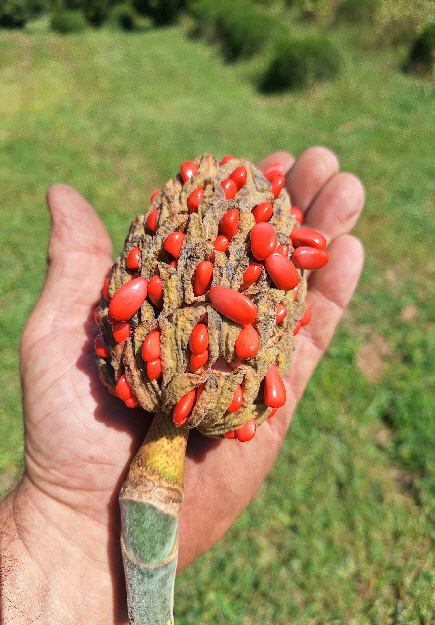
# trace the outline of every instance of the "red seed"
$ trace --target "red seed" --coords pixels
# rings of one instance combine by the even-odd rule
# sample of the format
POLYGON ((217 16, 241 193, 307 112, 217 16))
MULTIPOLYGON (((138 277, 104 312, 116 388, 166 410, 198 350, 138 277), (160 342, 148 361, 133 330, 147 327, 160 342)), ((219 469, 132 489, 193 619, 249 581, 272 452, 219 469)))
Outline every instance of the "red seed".
POLYGON ((155 274, 150 280, 148 284, 148 296, 152 303, 159 309, 163 308, 163 284, 161 278, 155 274))
POLYGON ((233 199, 238 191, 238 190, 237 186, 235 182, 229 178, 227 178, 221 182, 221 187, 223 188, 226 200, 227 199, 233 199))
POLYGON ((159 190, 154 191, 152 195, 151 194, 150 202, 152 203, 157 196, 161 193, 161 192, 160 188, 159 190))
POLYGON ((296 301, 298 297, 299 291, 299 286, 296 286, 293 291, 293 297, 294 301, 296 301))
POLYGON ((125 401, 132 399, 136 399, 132 390, 126 378, 125 374, 122 374, 118 380, 115 388, 117 396, 125 401))
POLYGON ((192 390, 180 398, 180 399, 175 406, 173 412, 173 418, 174 424, 178 427, 182 426, 186 422, 193 407, 195 401, 196 393, 196 389, 192 389, 192 390))
POLYGON ((277 173, 284 174, 284 166, 281 162, 276 162, 270 166, 263 172, 263 176, 268 180, 275 174, 277 173))
POLYGON ((290 214, 294 216, 298 223, 301 224, 304 216, 302 210, 295 206, 292 206, 290 209, 290 214))
POLYGON ((120 322, 119 321, 113 317, 110 313, 111 312, 108 312, 107 317, 108 322, 112 325, 113 325, 120 322))
POLYGON ((231 155, 225 155, 221 161, 220 160, 220 165, 224 165, 226 163, 231 160, 234 160, 234 157, 231 155))
POLYGON ((118 322, 112 325, 112 331, 114 339, 119 343, 123 342, 126 339, 130 336, 130 325, 128 321, 121 321, 123 322, 118 322))
POLYGON ((219 225, 219 233, 224 236, 229 240, 230 240, 237 234, 239 225, 239 212, 236 208, 228 210, 221 219, 219 225))
POLYGON ((126 263, 129 269, 135 270, 139 268, 140 264, 141 257, 141 253, 140 248, 136 247, 132 249, 128 255, 126 263))
POLYGON ((263 202, 254 207, 251 212, 255 219, 256 223, 265 222, 269 221, 273 214, 273 206, 271 202, 263 202))
POLYGON ((135 398, 130 398, 125 401, 126 406, 130 408, 134 408, 140 405, 137 399, 135 398))
POLYGON ((109 278, 107 278, 104 283, 103 290, 103 294, 106 300, 109 301, 110 301, 109 284, 110 281, 109 278))
POLYGON ((284 175, 279 173, 275 173, 270 179, 271 186, 271 190, 274 198, 277 198, 283 188, 284 188, 285 184, 285 179, 284 175))
POLYGON ((183 232, 175 231, 170 234, 166 238, 164 242, 164 249, 177 259, 179 258, 180 252, 186 236, 183 232))
POLYGON ((205 382, 201 384, 196 388, 196 401, 197 403, 205 387, 206 383, 205 382))
POLYGON ((189 339, 189 349, 195 354, 202 354, 208 347, 209 343, 209 339, 208 330, 206 324, 199 323, 194 326, 189 339))
POLYGON ((262 270, 262 266, 258 263, 254 263, 256 262, 250 264, 243 274, 242 283, 239 290, 245 290, 250 286, 258 279, 261 274, 262 270))
POLYGON ((214 248, 215 250, 225 252, 227 249, 229 245, 229 241, 225 236, 221 235, 219 235, 216 239, 214 243, 214 248))
POLYGON ((311 321, 311 310, 307 303, 306 308, 306 310, 304 314, 300 320, 302 326, 303 326, 307 324, 311 321))
POLYGON ((256 430, 256 424, 255 419, 252 419, 246 423, 240 428, 237 429, 236 432, 237 439, 241 442, 246 442, 250 440, 255 436, 256 430))
POLYGON ((274 253, 265 259, 265 264, 266 270, 277 288, 284 290, 292 290, 299 282, 300 278, 296 268, 292 261, 289 258, 278 253, 274 253))
POLYGON ((236 353, 239 358, 250 358, 255 356, 258 352, 260 345, 260 337, 258 333, 252 325, 245 325, 240 332, 238 337, 235 342, 235 347, 236 353))
POLYGON ((283 406, 286 400, 286 392, 284 384, 275 365, 272 363, 268 372, 265 377, 264 384, 264 397, 266 405, 272 408, 277 408, 283 406))
POLYGON ((205 365, 209 358, 209 352, 207 348, 203 353, 199 354, 194 354, 193 352, 190 356, 190 360, 189 367, 192 372, 196 371, 205 365))
POLYGON ((275 249, 277 242, 276 234, 275 230, 271 224, 261 222, 256 224, 255 224, 250 233, 251 247, 251 251, 254 257, 258 260, 265 260, 275 249))
POLYGON ((96 336, 95 341, 95 350, 97 354, 101 357, 105 358, 109 358, 110 356, 110 352, 105 342, 104 338, 102 334, 100 334, 96 336))
POLYGON ((162 360, 159 358, 155 359, 157 360, 151 361, 146 363, 146 369, 148 378, 152 380, 156 380, 160 378, 162 374, 162 360))
POLYGON ((273 417, 276 413, 278 409, 279 408, 273 408, 269 413, 267 419, 268 417, 268 419, 273 417))
POLYGON ((195 296, 199 296, 204 295, 208 291, 213 278, 213 273, 214 265, 209 261, 201 261, 197 266, 194 273, 193 280, 193 289, 195 296))
POLYGON ((223 434, 224 437, 228 439, 237 439, 237 436, 235 431, 231 431, 223 434))
POLYGON ((99 305, 94 311, 93 316, 94 321, 97 325, 98 324, 100 323, 100 319, 99 316, 100 310, 99 305))
POLYGON ((160 343, 161 334, 159 330, 155 330, 147 335, 142 345, 142 357, 145 362, 150 362, 154 361, 159 358, 161 354, 160 343))
POLYGON ((142 277, 138 277, 123 285, 117 290, 109 304, 109 312, 114 318, 120 321, 127 321, 137 312, 142 305, 147 295, 147 280, 142 277))
POLYGON ((223 315, 235 322, 244 325, 248 325, 253 323, 257 316, 257 307, 252 300, 241 293, 232 289, 224 287, 214 287, 209 290, 209 297, 213 307, 223 315))
POLYGON ((228 408, 227 407, 227 412, 235 412, 241 407, 243 400, 243 393, 242 388, 239 384, 235 389, 234 393, 233 398, 228 408))
POLYGON ((155 231, 156 231, 157 227, 158 209, 155 209, 149 213, 147 220, 147 224, 150 230, 155 231))
POLYGON ((193 161, 187 161, 182 163, 180 170, 183 181, 184 182, 186 182, 192 178, 198 171, 198 169, 196 165, 193 161))
POLYGON ((320 233, 312 229, 308 228, 304 228, 296 228, 290 233, 290 237, 293 247, 305 246, 309 246, 318 249, 323 250, 326 246, 326 240, 324 236, 320 233))
POLYGON ((198 208, 204 194, 204 189, 198 188, 191 192, 187 200, 187 205, 190 213, 198 213, 198 208))
POLYGON ((301 323, 299 319, 296 323, 295 328, 293 330, 293 335, 296 336, 300 330, 301 328, 301 323))
POLYGON ((288 313, 287 309, 282 303, 278 303, 277 307, 276 316, 276 323, 279 323, 284 320, 288 313))
POLYGON ((171 260, 173 261, 170 261, 169 265, 176 269, 178 264, 176 260, 171 260))
POLYGON ((238 190, 239 190, 246 184, 247 180, 247 171, 245 167, 241 166, 242 167, 237 167, 232 173, 229 178, 235 182, 237 186, 238 190))
POLYGON ((289 246, 285 244, 282 244, 278 246, 276 251, 281 254, 285 256, 288 256, 289 250, 289 246))
POLYGON ((305 246, 297 247, 293 253, 292 260, 296 266, 302 269, 314 270, 323 267, 329 261, 329 255, 327 251, 305 246))

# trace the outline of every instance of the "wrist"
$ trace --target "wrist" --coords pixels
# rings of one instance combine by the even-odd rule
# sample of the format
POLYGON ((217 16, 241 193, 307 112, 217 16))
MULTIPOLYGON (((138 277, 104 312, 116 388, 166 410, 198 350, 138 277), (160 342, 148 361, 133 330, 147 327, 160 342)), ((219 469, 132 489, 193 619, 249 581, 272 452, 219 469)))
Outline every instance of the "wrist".
POLYGON ((125 614, 115 615, 116 606, 124 605, 122 564, 116 550, 111 547, 107 529, 51 498, 34 486, 25 477, 20 484, 0 505, 1 599, 4 625, 25 625, 40 621, 47 625, 98 625, 127 622, 125 614), (122 596, 117 599, 115 591, 120 589, 122 596))

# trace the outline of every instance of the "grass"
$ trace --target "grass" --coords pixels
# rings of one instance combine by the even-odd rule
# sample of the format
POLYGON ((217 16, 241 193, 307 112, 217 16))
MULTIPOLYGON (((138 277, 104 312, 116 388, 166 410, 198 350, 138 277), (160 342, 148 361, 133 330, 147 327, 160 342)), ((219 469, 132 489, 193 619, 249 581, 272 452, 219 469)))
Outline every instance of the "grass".
POLYGON ((60 38, 39 28, 30 33, 0 32, 0 186, 1 190, 0 327, 2 402, 0 416, 0 489, 7 490, 19 475, 22 453, 22 431, 18 361, 19 335, 43 283, 49 221, 44 202, 45 189, 59 180, 75 186, 94 204, 113 237, 115 250, 120 250, 131 217, 146 208, 148 196, 186 160, 204 152, 240 154, 254 161, 273 150, 286 149, 298 154, 312 144, 324 144, 336 151, 345 170, 357 172, 367 187, 367 208, 356 232, 366 245, 367 261, 360 287, 328 353, 313 377, 277 463, 254 502, 220 543, 182 575, 176 589, 176 614, 179 623, 257 625, 262 623, 311 625, 434 624, 433 592, 434 580, 435 443, 434 310, 435 180, 432 161, 435 142, 435 85, 399 73, 404 51, 356 50, 347 30, 332 35, 343 56, 344 67, 340 78, 305 92, 269 97, 259 95, 250 79, 261 71, 261 61, 223 66, 215 50, 185 37, 179 29, 164 29, 127 35, 99 31, 60 38))

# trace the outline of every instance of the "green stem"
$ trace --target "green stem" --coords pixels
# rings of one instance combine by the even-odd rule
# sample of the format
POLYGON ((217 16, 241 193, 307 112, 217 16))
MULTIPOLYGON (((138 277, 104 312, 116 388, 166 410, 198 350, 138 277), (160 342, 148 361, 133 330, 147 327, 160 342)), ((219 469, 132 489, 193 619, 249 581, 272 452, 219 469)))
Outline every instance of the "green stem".
POLYGON ((157 413, 143 444, 131 464, 128 476, 121 489, 120 498, 122 521, 122 533, 121 542, 126 580, 130 625, 171 625, 173 621, 173 599, 178 550, 178 523, 179 509, 183 496, 183 471, 188 429, 174 427, 171 416, 164 413, 157 413))

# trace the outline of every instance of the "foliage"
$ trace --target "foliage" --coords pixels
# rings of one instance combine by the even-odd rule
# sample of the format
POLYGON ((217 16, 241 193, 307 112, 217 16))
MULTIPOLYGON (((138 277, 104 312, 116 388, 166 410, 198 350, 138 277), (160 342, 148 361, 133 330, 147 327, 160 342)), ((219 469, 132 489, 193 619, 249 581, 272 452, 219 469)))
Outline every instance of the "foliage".
POLYGON ((190 7, 196 21, 195 34, 203 36, 209 41, 218 43, 225 58, 231 61, 241 58, 248 58, 265 49, 266 45, 281 33, 283 28, 280 22, 259 7, 255 6, 248 0, 239 0, 235 3, 231 0, 222 0, 218 3, 213 0, 199 0, 190 7))
POLYGON ((52 30, 60 34, 65 34, 85 31, 87 27, 87 22, 81 11, 75 10, 65 10, 54 14, 51 18, 50 25, 52 30))
POLYGON ((410 50, 407 65, 407 69, 419 73, 431 73, 435 67, 435 22, 426 26, 426 27, 416 38, 410 50))
POLYGON ((278 43, 272 60, 262 77, 261 88, 266 92, 280 91, 288 89, 295 89, 307 87, 317 82, 331 78, 339 72, 340 66, 339 54, 331 42, 322 36, 315 37, 311 36, 303 39, 290 39, 282 40, 278 43))
POLYGON ((130 31, 134 30, 137 26, 137 15, 133 8, 130 4, 126 3, 122 3, 114 6, 110 11, 108 19, 109 24, 114 28, 125 31, 130 31))
POLYGON ((378 5, 374 19, 372 42, 378 46, 403 45, 410 46, 415 38, 415 34, 423 30, 426 24, 434 20, 434 4, 433 0, 414 0, 411 2, 408 0, 381 0, 378 5))
POLYGON ((1 0, 0 5, 0 27, 7 28, 23 28, 28 20, 34 18, 44 10, 45 6, 44 0, 1 0))
POLYGON ((164 26, 175 23, 178 19, 181 12, 185 7, 185 0, 133 0, 133 5, 136 11, 141 15, 151 18, 155 26, 164 26))
POLYGON ((360 23, 364 22, 369 23, 373 22, 373 21, 379 0, 343 0, 336 9, 336 19, 340 21, 346 21, 352 23, 360 23))
POLYGON ((109 0, 86 0, 83 4, 83 13, 88 23, 95 27, 99 27, 103 24, 106 19, 108 15, 109 9, 109 0))

